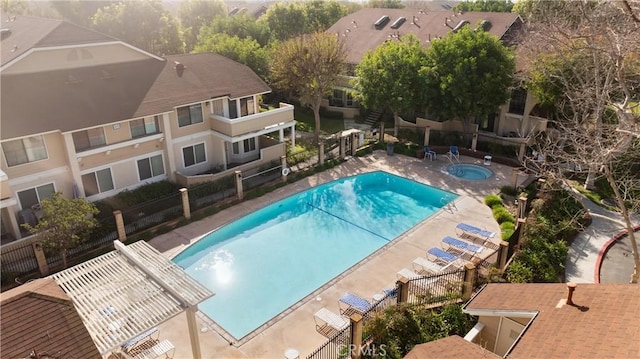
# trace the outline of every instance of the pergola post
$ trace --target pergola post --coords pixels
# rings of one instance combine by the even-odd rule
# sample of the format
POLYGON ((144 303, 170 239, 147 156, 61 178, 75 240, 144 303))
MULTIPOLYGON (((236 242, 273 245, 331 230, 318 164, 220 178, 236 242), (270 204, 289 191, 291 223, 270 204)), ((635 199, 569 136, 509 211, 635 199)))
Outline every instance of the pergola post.
POLYGON ((116 227, 118 235, 118 239, 123 243, 126 239, 126 232, 123 219, 122 212, 119 210, 114 210, 113 214, 115 218, 116 227))
POLYGON ((201 350, 199 340, 199 334, 197 326, 196 317, 195 315, 198 307, 189 307, 186 311, 188 329, 189 331, 190 342, 192 350, 192 355, 194 359, 201 359, 201 350))
POLYGON ((296 137, 295 132, 295 124, 291 126, 291 135, 290 133, 291 139, 291 153, 295 153, 297 152, 296 148, 296 144, 295 137, 296 137))
POLYGON ((180 189, 183 211, 183 215, 186 219, 190 219, 191 217, 189 200, 187 188, 182 188, 180 189))
POLYGON ((235 185, 237 194, 237 198, 242 201, 244 196, 243 193, 242 176, 242 172, 238 170, 234 172, 235 174, 235 185))

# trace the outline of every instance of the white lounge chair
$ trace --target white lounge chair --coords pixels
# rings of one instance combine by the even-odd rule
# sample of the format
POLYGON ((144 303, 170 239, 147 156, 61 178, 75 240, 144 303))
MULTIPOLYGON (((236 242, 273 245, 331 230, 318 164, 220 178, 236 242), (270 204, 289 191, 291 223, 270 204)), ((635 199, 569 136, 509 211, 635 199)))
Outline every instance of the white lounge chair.
POLYGON ((432 274, 437 274, 443 270, 444 266, 438 264, 423 257, 418 257, 412 262, 414 270, 417 272, 426 272, 432 274))
POLYGON ((349 321, 343 317, 328 309, 323 307, 314 314, 314 321, 316 325, 316 330, 320 333, 327 337, 340 331, 349 326, 349 321))
POLYGON ((412 270, 407 268, 404 268, 397 272, 397 276, 398 278, 403 277, 409 279, 419 278, 423 276, 419 274, 412 270))

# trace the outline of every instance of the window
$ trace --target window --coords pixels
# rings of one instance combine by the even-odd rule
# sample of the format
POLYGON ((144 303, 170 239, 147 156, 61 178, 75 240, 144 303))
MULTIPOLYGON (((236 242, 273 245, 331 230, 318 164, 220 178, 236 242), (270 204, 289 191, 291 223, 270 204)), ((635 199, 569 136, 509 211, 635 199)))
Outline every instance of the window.
POLYGON ((245 116, 250 115, 255 113, 253 97, 248 97, 240 100, 240 104, 241 116, 245 116))
POLYGON ((237 100, 228 100, 229 116, 229 118, 234 119, 238 117, 237 106, 237 100))
POLYGON ((205 148, 204 143, 203 143, 192 146, 186 147, 182 149, 183 153, 183 156, 185 167, 188 167, 196 164, 201 163, 206 161, 205 148))
POLYGON ((25 138, 19 140, 15 140, 2 143, 2 147, 7 163, 9 167, 40 160, 47 159, 47 152, 44 144, 44 140, 43 136, 35 136, 31 137, 25 138))
POLYGON ((76 132, 72 134, 74 144, 76 151, 82 151, 93 148, 105 145, 106 141, 103 128, 99 127, 83 131, 76 132))
POLYGON ((34 205, 39 204, 43 199, 51 197, 55 191, 53 183, 40 186, 26 190, 18 192, 17 193, 18 198, 22 209, 30 208, 34 205))
POLYGON ((238 155, 236 154, 245 153, 256 150, 256 143, 255 138, 248 138, 250 139, 245 139, 242 143, 238 142, 234 142, 232 145, 233 150, 233 154, 238 155), (242 144, 242 152, 240 147, 242 144))
POLYGON ((155 118, 139 119, 133 120, 129 122, 131 131, 132 138, 135 138, 153 134, 159 133, 158 116, 153 117, 155 118))
POLYGON ((177 109, 178 117, 178 121, 179 127, 183 127, 189 125, 203 122, 202 108, 200 104, 188 106, 182 107, 177 109))
POLYGON ((524 111, 526 102, 527 92, 525 89, 522 88, 512 89, 510 104, 509 102, 509 110, 508 112, 513 114, 524 115, 524 111))
POLYGON ((247 153, 245 152, 255 151, 256 147, 255 140, 255 138, 248 138, 250 139, 245 139, 243 143, 244 147, 244 152, 247 153))
POLYGON ((114 189, 114 185, 110 169, 106 168, 95 172, 85 174, 81 176, 82 182, 84 187, 85 193, 87 197, 94 195, 114 189))
POLYGON ((150 178, 164 174, 164 168, 162 155, 159 155, 148 158, 142 159, 137 161, 138 172, 140 180, 144 180, 150 178))
POLYGON ((213 113, 216 115, 220 116, 224 116, 224 104, 222 99, 217 99, 212 102, 213 104, 213 113))

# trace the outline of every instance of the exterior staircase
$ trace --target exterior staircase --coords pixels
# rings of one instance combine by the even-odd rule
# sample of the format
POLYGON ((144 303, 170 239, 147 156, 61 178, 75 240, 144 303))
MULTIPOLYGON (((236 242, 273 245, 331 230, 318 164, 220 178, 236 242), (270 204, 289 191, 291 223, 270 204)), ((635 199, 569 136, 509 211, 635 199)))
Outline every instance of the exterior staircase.
POLYGON ((384 109, 373 109, 368 115, 364 122, 367 125, 373 127, 377 127, 384 112, 384 109))

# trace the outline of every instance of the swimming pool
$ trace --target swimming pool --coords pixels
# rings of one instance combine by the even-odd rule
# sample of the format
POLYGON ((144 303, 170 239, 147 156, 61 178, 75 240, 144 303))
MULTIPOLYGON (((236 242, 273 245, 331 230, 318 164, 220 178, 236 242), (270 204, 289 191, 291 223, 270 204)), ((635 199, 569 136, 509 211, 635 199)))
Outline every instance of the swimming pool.
POLYGON ((236 339, 241 339, 309 294, 437 211, 458 195, 384 172, 378 171, 333 181, 281 200, 214 231, 175 257, 173 261, 185 269, 188 274, 217 294, 199 305, 199 309, 236 339))
POLYGON ((457 177, 469 180, 484 180, 489 178, 493 175, 492 171, 484 167, 472 164, 454 164, 447 167, 447 171, 448 173, 457 177))

